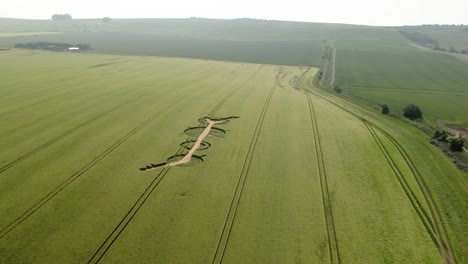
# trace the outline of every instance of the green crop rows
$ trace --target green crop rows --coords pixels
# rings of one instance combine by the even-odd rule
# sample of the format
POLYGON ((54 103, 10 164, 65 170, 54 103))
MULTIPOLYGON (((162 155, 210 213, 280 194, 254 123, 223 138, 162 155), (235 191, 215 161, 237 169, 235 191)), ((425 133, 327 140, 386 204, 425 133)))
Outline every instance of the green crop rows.
POLYGON ((415 104, 421 107, 425 119, 434 125, 440 119, 453 124, 464 127, 468 126, 468 101, 467 82, 468 64, 446 54, 441 54, 428 51, 424 51, 402 44, 386 43, 379 41, 353 41, 343 42, 337 41, 337 63, 336 67, 337 83, 347 93, 374 105, 387 104, 395 114, 401 115, 403 108, 409 104, 415 104))
POLYGON ((384 118, 309 86, 319 69, 315 68, 183 59, 10 50, 0 52, 0 263, 350 263, 441 263, 443 259, 462 263, 466 260, 466 203, 465 199, 466 177, 425 140, 422 133, 407 125, 395 126, 395 120, 384 118), (204 147, 195 153, 201 161, 189 167, 167 167, 141 171, 142 166, 164 162, 175 155, 184 155, 199 133, 183 133, 189 128, 205 126, 202 117, 240 117, 214 126, 220 130, 206 137, 204 147))

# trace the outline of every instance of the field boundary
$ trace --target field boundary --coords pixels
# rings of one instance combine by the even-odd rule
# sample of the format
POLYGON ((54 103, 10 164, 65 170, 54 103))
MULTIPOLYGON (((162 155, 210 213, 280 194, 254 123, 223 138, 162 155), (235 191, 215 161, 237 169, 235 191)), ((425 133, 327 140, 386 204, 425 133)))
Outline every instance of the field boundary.
POLYGON ((328 85, 333 86, 333 85, 335 81, 335 64, 336 50, 333 44, 333 41, 331 41, 329 46, 326 46, 323 54, 322 55, 323 62, 321 66, 322 66, 321 70, 322 74, 321 78, 318 81, 319 85, 323 87, 328 86, 328 85))
MULTIPOLYGON (((363 121, 364 124, 373 138, 397 179, 400 185, 403 189, 406 195, 427 231, 435 245, 439 247, 441 242, 438 238, 438 234, 434 233, 438 231, 434 227, 432 221, 423 206, 417 198, 413 191, 406 180, 403 174, 396 164, 396 163, 383 143, 375 131, 371 124, 363 121)), ((438 251, 442 254, 440 247, 438 251)))
POLYGON ((339 249, 335 225, 331 198, 330 196, 326 170, 321 143, 317 120, 312 100, 310 94, 306 92, 309 110, 310 119, 313 131, 317 163, 319 172, 320 179, 320 183, 325 221, 327 232, 329 250, 330 262, 333 263, 341 263, 341 259, 339 249))
POLYGON ((404 148, 387 132, 381 128, 365 120, 374 126, 378 130, 391 141, 405 161, 417 183, 419 188, 422 193, 429 210, 429 215, 439 243, 439 249, 441 253, 444 263, 448 263, 452 264, 456 263, 450 244, 445 227, 441 218, 440 213, 424 180, 419 171, 410 157, 404 148))
POLYGON ((348 88, 353 90, 370 91, 390 92, 401 93, 411 93, 426 94, 447 95, 460 95, 464 96, 468 95, 468 92, 460 91, 453 91, 431 90, 419 90, 410 88, 406 89, 402 88, 395 88, 381 87, 375 86, 371 87, 359 86, 347 86, 344 88, 348 88))
POLYGON ((439 240, 442 242, 438 244, 438 249, 441 253, 443 262, 452 264, 456 263, 450 244, 445 227, 442 220, 438 209, 423 178, 420 174, 419 171, 410 157, 398 141, 397 141, 387 132, 374 123, 342 106, 337 103, 314 92, 309 89, 305 89, 308 93, 312 93, 317 96, 329 102, 354 116, 363 122, 366 122, 384 134, 397 149, 405 161, 412 174, 415 179, 427 205, 429 210, 430 216, 432 220, 432 225, 435 230, 436 235, 440 234, 439 240), (443 255, 446 251, 447 256, 443 255))
POLYGON ((332 72, 331 75, 330 81, 330 85, 333 86, 335 82, 335 78, 336 64, 336 49, 333 44, 333 40, 330 45, 331 49, 332 49, 331 56, 332 56, 331 61, 332 62, 331 67, 332 72))
POLYGON ((267 111, 272 97, 275 90, 278 85, 279 81, 277 75, 268 95, 264 103, 252 137, 246 157, 244 161, 242 169, 240 174, 238 180, 236 187, 226 218, 221 235, 219 239, 215 253, 213 257, 212 264, 218 263, 222 263, 229 240, 232 229, 235 219, 245 183, 250 167, 252 161, 256 146, 263 123, 267 111))
MULTIPOLYGON (((429 212, 428 216, 431 220, 431 225, 434 230, 436 237, 436 241, 441 242, 436 244, 435 244, 441 254, 443 262, 452 264, 456 263, 455 257, 451 248, 450 242, 440 213, 427 185, 416 166, 407 152, 398 141, 394 139, 391 135, 379 126, 365 118, 328 98, 325 97, 312 90, 313 86, 305 86, 302 84, 298 84, 306 93, 310 93, 323 99, 355 117, 364 123, 380 131, 383 135, 389 139, 393 146, 395 146, 407 165, 411 172, 411 173, 417 184, 419 189, 423 195, 424 200, 427 205, 429 212)), ((421 219, 426 228, 427 230, 427 226, 424 223, 423 219, 421 219)), ((425 221, 430 221, 427 217, 425 221)), ((430 231, 428 235, 432 237, 430 231)))

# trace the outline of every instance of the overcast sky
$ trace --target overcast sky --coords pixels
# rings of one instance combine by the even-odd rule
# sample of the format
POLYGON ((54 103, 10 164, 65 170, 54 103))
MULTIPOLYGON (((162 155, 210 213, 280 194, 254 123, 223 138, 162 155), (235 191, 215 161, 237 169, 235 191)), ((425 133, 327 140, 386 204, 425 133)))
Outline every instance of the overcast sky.
POLYGON ((164 0, 160 1, 154 0, 28 0, 4 0, 0 8, 0 17, 18 18, 49 19, 53 13, 69 13, 75 18, 100 18, 107 16, 114 18, 183 18, 192 17, 219 18, 251 18, 298 21, 340 23, 389 26, 400 25, 435 24, 468 24, 468 0, 378 0, 286 0, 280 1, 268 0, 164 0))

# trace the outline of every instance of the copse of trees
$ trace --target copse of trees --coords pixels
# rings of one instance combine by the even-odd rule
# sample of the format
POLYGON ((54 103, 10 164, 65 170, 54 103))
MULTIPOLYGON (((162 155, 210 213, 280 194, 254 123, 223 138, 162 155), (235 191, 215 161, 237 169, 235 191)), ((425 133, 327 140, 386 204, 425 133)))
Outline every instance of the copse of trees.
POLYGON ((31 42, 29 43, 19 43, 15 44, 15 48, 37 49, 39 49, 57 51, 67 51, 69 48, 74 47, 78 47, 80 51, 81 50, 90 50, 92 45, 88 44, 78 44, 74 45, 67 43, 62 43, 42 42, 31 42))
POLYGON ((433 46, 433 50, 446 52, 447 50, 444 48, 442 48, 437 44, 433 46))
POLYGON ((52 15, 51 19, 54 20, 71 20, 72 18, 73 17, 69 14, 56 14, 52 15))
POLYGON ((407 118, 411 120, 420 119, 422 118, 422 112, 418 105, 410 104, 403 109, 403 115, 407 118))
POLYGON ((387 115, 389 113, 389 109, 388 105, 384 104, 382 106, 381 104, 382 110, 381 112, 383 112, 381 113, 387 115))
POLYGON ((468 172, 468 167, 467 160, 458 155, 454 153, 457 152, 463 151, 464 141, 460 136, 457 138, 449 138, 447 132, 443 130, 436 130, 430 142, 432 144, 442 149, 443 152, 449 157, 453 159, 453 161, 457 167, 466 172, 468 172))
POLYGON ((436 130, 433 136, 433 139, 440 141, 445 142, 447 141, 448 135, 446 131, 442 130, 436 130))
POLYGON ((111 18, 109 17, 104 17, 103 19, 102 17, 102 22, 105 22, 106 23, 111 21, 111 18))
POLYGON ((461 151, 463 150, 464 142, 461 136, 460 137, 451 139, 450 142, 450 149, 453 151, 461 151))

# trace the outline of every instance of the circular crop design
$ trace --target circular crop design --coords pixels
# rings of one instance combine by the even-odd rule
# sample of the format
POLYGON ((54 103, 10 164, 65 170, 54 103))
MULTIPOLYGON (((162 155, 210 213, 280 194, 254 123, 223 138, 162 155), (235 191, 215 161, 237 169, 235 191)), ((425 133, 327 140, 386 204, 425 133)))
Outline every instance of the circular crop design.
MULTIPOLYGON (((185 130, 184 132, 187 136, 194 137, 198 137, 204 131, 205 127, 193 127, 185 130)), ((226 133, 226 131, 225 130, 214 127, 212 127, 208 135, 218 137, 224 137, 226 133)))
MULTIPOLYGON (((202 163, 203 162, 203 158, 199 156, 193 155, 192 156, 189 162, 187 163, 176 165, 179 167, 190 167, 198 165, 202 163)), ((167 163, 170 163, 178 161, 184 158, 185 155, 176 155, 167 159, 167 163)))
MULTIPOLYGON (((180 146, 188 150, 190 150, 193 146, 196 141, 194 140, 189 140, 191 141, 186 141, 180 144, 180 146)), ((209 142, 203 141, 202 141, 200 145, 197 149, 198 150, 205 150, 212 146, 211 145, 209 142)))

